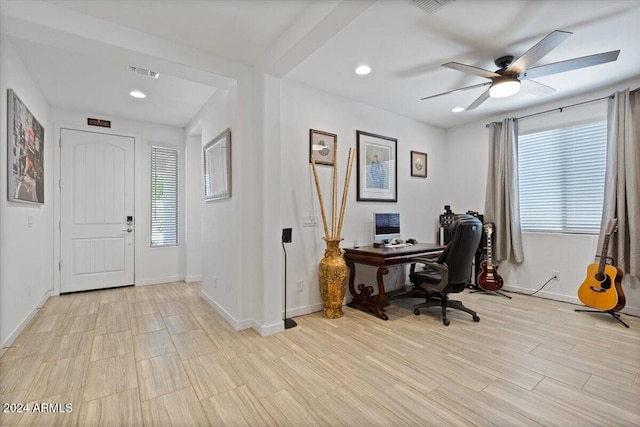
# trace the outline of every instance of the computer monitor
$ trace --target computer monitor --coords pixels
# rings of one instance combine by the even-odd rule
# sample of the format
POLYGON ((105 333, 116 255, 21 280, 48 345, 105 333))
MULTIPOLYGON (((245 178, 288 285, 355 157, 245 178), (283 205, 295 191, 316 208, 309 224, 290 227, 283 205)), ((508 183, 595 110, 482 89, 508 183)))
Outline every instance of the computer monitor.
POLYGON ((400 213, 374 213, 374 241, 383 241, 402 237, 401 236, 400 231, 400 213))

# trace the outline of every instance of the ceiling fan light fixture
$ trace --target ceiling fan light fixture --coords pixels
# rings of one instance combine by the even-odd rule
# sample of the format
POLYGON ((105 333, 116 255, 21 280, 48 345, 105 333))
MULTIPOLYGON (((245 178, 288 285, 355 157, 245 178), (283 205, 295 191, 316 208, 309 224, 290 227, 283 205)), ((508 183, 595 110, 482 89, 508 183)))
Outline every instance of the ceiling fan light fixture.
POLYGON ((502 78, 504 79, 497 80, 490 86, 489 93, 490 97, 495 98, 502 98, 510 96, 516 94, 520 89, 520 81, 515 78, 502 78))

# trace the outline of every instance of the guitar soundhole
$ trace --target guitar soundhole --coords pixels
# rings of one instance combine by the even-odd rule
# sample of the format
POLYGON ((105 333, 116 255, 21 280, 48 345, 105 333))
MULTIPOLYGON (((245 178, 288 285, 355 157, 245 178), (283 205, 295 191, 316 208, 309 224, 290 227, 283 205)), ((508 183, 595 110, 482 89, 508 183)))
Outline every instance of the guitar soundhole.
POLYGON ((607 274, 599 272, 595 274, 595 278, 600 284, 600 288, 604 290, 610 289, 611 285, 611 280, 609 276, 607 274))

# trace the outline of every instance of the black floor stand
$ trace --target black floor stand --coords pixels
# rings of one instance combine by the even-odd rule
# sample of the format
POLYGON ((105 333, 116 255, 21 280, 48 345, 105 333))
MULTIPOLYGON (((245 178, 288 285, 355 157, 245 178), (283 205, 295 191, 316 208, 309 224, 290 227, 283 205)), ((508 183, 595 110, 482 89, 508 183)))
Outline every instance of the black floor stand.
POLYGON ((616 320, 622 324, 627 328, 629 328, 629 325, 624 322, 621 318, 621 316, 612 310, 610 310, 602 311, 598 310, 574 309, 576 310, 573 311, 578 312, 586 312, 597 313, 608 314, 615 318, 616 320))
POLYGON ((470 288, 473 289, 468 293, 474 293, 481 292, 491 294, 496 294, 500 295, 509 299, 512 299, 512 297, 505 294, 499 291, 491 291, 484 289, 480 287, 474 287, 470 288))
POLYGON ((284 329, 290 329, 296 327, 297 323, 293 319, 287 318, 286 302, 287 288, 287 271, 286 264, 287 266, 286 250, 284 244, 284 237, 282 245, 284 253, 284 271, 285 269, 284 276, 284 329))

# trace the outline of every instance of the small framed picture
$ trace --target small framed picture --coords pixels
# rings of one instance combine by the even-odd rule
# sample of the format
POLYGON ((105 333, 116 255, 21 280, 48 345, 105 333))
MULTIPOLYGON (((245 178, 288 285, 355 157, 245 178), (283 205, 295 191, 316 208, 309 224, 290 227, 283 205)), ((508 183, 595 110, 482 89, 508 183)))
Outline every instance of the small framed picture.
POLYGON ((313 158, 316 164, 332 166, 334 165, 335 154, 337 147, 337 135, 330 133, 312 129, 310 129, 310 157, 309 161, 311 164, 311 158, 313 158))
POLYGON ((411 176, 415 177, 419 177, 426 178, 427 176, 427 153, 420 152, 416 151, 411 151, 411 176))

